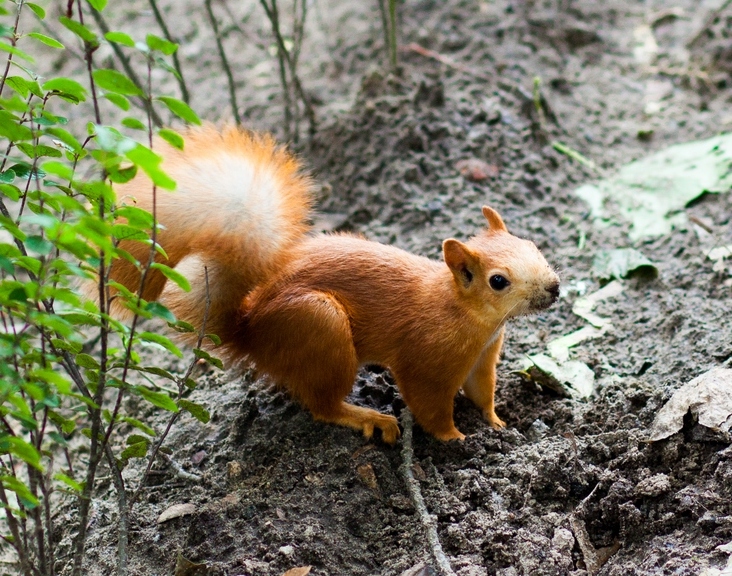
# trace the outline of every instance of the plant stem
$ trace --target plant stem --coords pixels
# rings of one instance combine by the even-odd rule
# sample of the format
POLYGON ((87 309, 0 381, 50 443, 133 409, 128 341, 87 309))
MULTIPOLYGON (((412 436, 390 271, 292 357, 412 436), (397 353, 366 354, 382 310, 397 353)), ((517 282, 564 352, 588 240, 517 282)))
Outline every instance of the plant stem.
MULTIPOLYGON (((183 76, 182 70, 178 56, 178 49, 172 55, 174 67, 177 73, 177 79, 181 90, 182 98, 186 104, 190 104, 190 96, 185 82, 183 76)), ((157 0, 148 0, 154 14, 155 18, 165 37, 169 41, 175 43, 157 5, 157 0)))
POLYGON ((237 125, 241 125, 241 120, 238 111, 236 91, 234 80, 222 42, 217 22, 211 6, 211 0, 205 0, 205 7, 214 32, 219 54, 228 82, 230 102, 234 119, 237 125))
MULTIPOLYGON (((111 46, 122 66, 126 74, 135 85, 142 90, 142 83, 132 67, 129 60, 117 43, 111 42, 111 46)), ((143 105, 147 113, 151 115, 156 126, 163 127, 163 121, 156 112, 151 102, 143 98, 143 105)), ((96 9, 92 8, 91 13, 95 21, 104 34, 108 33, 110 29, 102 15, 96 9)))

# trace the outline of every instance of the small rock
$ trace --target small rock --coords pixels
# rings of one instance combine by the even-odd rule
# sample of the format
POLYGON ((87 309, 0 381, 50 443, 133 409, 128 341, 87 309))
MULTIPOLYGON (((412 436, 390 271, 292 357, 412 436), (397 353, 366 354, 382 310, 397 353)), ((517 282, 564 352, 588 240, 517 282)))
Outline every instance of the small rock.
POLYGON ((191 463, 195 466, 200 466, 201 463, 205 460, 207 456, 207 452, 205 450, 201 450, 197 452, 192 456, 191 457, 191 463))
POLYGON ((570 551, 574 548, 575 541, 574 537, 571 531, 565 528, 557 528, 554 532, 553 536, 552 541, 553 546, 561 550, 566 551, 570 551))
POLYGON ((290 556, 294 554, 294 547, 291 545, 284 545, 279 548, 279 552, 284 555, 286 556, 290 556))
POLYGON ((527 438, 533 442, 539 442, 546 434, 550 430, 549 426, 540 419, 536 419, 531 425, 526 434, 527 438))
POLYGON ((671 489, 670 478, 665 474, 660 473, 643 480, 638 483, 635 490, 636 494, 644 496, 649 496, 653 497, 661 495, 670 491, 671 489))

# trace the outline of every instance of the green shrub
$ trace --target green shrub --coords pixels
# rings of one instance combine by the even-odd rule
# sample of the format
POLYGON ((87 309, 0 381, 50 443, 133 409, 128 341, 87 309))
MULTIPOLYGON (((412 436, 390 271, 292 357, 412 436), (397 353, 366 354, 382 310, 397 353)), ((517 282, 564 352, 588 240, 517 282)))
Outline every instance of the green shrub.
MULTIPOLYGON (((108 278, 114 259, 132 257, 119 247, 122 240, 136 239, 150 244, 149 261, 137 262, 143 281, 156 253, 165 254, 155 241, 156 215, 117 201, 112 184, 127 182, 141 169, 162 194, 176 185, 160 168, 161 159, 151 147, 155 133, 175 146, 184 146, 183 138, 172 130, 155 128, 156 106, 195 124, 199 119, 185 103, 170 96, 153 97, 151 86, 116 70, 97 68, 93 55, 102 42, 109 42, 148 72, 157 65, 176 73, 167 61, 178 45, 150 34, 142 45, 121 31, 99 35, 82 22, 92 16, 99 18, 107 0, 89 0, 88 4, 69 3, 70 12, 51 24, 52 30, 62 26, 75 35, 75 48, 82 48, 88 72, 84 79, 57 77, 42 80, 36 75, 32 53, 40 49, 64 50, 63 43, 43 32, 19 33, 19 17, 47 18, 42 7, 19 0, 0 2, 0 49, 7 58, 0 87, 0 247, 0 505, 4 510, 0 538, 17 553, 20 573, 50 575, 59 571, 52 535, 51 494, 60 490, 78 499, 77 530, 72 559, 75 574, 80 574, 90 501, 101 464, 109 469, 117 490, 120 513, 118 573, 126 572, 127 512, 136 495, 119 473, 131 458, 149 458, 148 470, 164 438, 151 425, 126 412, 124 398, 133 394, 169 416, 167 429, 183 410, 204 422, 209 418, 205 409, 183 398, 194 385, 189 371, 182 377, 140 362, 139 348, 151 343, 178 357, 183 354, 168 337, 140 329, 140 320, 162 319, 187 332, 193 328, 177 321, 164 306, 117 287, 108 278), (102 106, 115 106, 126 114, 117 127, 102 123, 102 106), (112 301, 133 313, 131 323, 121 323, 109 313, 112 301), (64 116, 70 110, 89 119, 83 134, 64 116), (87 443, 84 459, 68 448, 70 438, 87 443), (84 281, 92 286, 97 300, 83 299, 77 288, 84 281), (123 134, 123 128, 140 131, 142 143, 123 134), (171 382, 165 389, 152 380, 171 382)), ((155 266, 185 289, 186 280, 159 262, 155 266)))

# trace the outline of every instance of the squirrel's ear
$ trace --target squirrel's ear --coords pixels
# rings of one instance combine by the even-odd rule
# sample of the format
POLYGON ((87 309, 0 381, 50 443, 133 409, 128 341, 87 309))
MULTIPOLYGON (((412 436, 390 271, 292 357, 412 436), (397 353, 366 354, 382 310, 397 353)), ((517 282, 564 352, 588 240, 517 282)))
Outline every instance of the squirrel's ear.
POLYGON ((482 212, 489 224, 489 229, 494 232, 503 231, 507 231, 505 224, 502 219, 498 212, 491 208, 487 206, 483 206, 482 212))
POLYGON ((478 258, 466 245, 455 239, 448 239, 443 242, 443 253, 444 259, 459 284, 467 288, 472 283, 478 264, 478 258))

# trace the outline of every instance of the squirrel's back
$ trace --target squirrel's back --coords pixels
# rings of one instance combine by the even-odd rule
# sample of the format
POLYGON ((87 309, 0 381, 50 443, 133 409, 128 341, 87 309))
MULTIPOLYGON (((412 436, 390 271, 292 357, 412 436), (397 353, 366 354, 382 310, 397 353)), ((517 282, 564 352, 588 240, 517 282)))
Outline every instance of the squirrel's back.
MULTIPOLYGON (((290 250, 309 231, 308 218, 312 200, 311 180, 302 173, 298 161, 269 136, 252 133, 236 127, 227 127, 222 130, 208 125, 184 131, 184 150, 177 149, 158 138, 153 149, 163 157, 162 168, 178 184, 173 192, 158 189, 155 193, 155 214, 161 226, 156 238, 169 257, 163 264, 179 268, 190 281, 193 291, 184 293, 175 287, 167 286, 163 300, 179 318, 196 324, 202 320, 206 299, 205 265, 209 278, 209 293, 216 291, 206 328, 207 332, 223 331, 238 303, 237 299, 274 273, 287 260, 290 250)), ((153 212, 153 187, 151 181, 141 172, 132 181, 116 188, 118 202, 129 203, 153 212)), ((136 268, 123 260, 118 260, 113 267, 112 277, 133 291, 139 289, 140 275, 136 268)), ((152 270, 146 280, 142 296, 148 301, 159 297, 165 285, 165 276, 152 270)), ((151 249, 146 245, 135 241, 122 244, 145 266, 151 249)))

